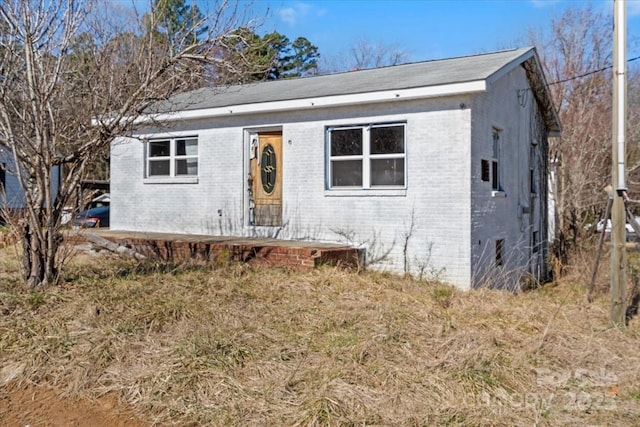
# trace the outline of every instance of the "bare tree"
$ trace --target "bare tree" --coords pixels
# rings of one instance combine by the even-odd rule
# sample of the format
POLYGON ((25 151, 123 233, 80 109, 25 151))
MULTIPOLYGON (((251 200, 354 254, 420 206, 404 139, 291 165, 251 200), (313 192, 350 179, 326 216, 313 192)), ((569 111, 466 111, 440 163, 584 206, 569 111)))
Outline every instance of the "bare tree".
POLYGON ((409 56, 407 52, 401 49, 396 45, 388 45, 381 43, 374 44, 365 38, 360 38, 350 49, 350 53, 355 62, 354 66, 360 69, 371 68, 375 68, 384 66, 397 65, 407 61, 409 56))
POLYGON ((557 214, 557 234, 559 246, 563 248, 560 252, 565 252, 566 243, 575 242, 586 221, 592 221, 600 208, 605 209, 606 195, 602 190, 610 180, 611 128, 611 78, 612 32, 611 17, 591 6, 569 8, 560 17, 552 19, 550 35, 545 39, 531 34, 530 39, 538 48, 563 127, 562 137, 550 140, 551 166, 554 170, 554 181, 550 189, 555 199, 557 214))
POLYGON ((357 40, 345 51, 333 56, 329 56, 322 59, 321 73, 325 73, 343 71, 357 69, 364 69, 396 65, 404 63, 410 60, 410 55, 408 51, 395 44, 386 44, 382 42, 374 43, 363 37, 357 40))
POLYGON ((627 133, 626 137, 627 141, 628 175, 628 182, 632 195, 634 199, 640 199, 640 196, 637 194, 640 189, 640 70, 636 64, 629 64, 628 77, 628 109, 627 133))
POLYGON ((13 166, 9 172, 17 177, 24 192, 25 206, 18 219, 13 218, 23 243, 24 280, 29 288, 39 288, 56 282, 61 267, 58 255, 61 242, 60 226, 63 207, 67 205, 93 158, 107 152, 114 138, 131 133, 134 122, 154 103, 206 82, 208 74, 223 66, 216 47, 239 26, 237 5, 223 0, 216 3, 213 13, 195 21, 191 20, 168 36, 162 36, 162 13, 138 13, 135 8, 115 8, 119 4, 97 0, 4 0, 0 10, 0 116, 0 141, 10 152, 13 166), (54 183, 52 171, 63 167, 64 173, 58 183, 54 183))

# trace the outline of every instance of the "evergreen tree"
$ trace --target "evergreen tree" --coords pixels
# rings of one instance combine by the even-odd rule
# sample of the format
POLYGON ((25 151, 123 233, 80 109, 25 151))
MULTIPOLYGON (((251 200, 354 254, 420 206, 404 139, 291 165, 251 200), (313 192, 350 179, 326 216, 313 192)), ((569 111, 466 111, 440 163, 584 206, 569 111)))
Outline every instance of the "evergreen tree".
POLYGON ((192 45, 198 41, 201 36, 207 32, 208 28, 200 24, 204 17, 197 5, 188 5, 185 0, 154 0, 151 15, 147 17, 147 24, 148 30, 152 32, 154 36, 161 40, 164 39, 172 46, 177 49, 183 46, 187 46, 192 45))
POLYGON ((294 73, 289 75, 293 77, 299 77, 316 74, 318 69, 318 61, 319 55, 317 47, 311 44, 309 40, 303 37, 299 37, 292 43, 292 48, 294 52, 292 60, 293 69, 294 73))
POLYGON ((218 83, 241 83, 299 77, 316 74, 319 54, 317 47, 303 37, 298 37, 293 43, 284 35, 277 32, 270 33, 261 37, 247 27, 237 29, 228 42, 222 54, 225 58, 225 64, 232 64, 232 69, 218 69, 218 83), (241 81, 230 79, 229 76, 239 76, 243 77, 241 81), (243 73, 236 73, 240 69, 243 73))

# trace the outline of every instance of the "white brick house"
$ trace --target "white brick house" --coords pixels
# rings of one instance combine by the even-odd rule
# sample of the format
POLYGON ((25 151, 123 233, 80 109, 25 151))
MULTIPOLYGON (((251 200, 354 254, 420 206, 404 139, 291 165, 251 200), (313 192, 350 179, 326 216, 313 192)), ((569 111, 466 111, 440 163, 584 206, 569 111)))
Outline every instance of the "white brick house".
POLYGON ((515 50, 299 79, 276 81, 219 89, 204 89, 176 97, 159 107, 152 126, 143 121, 133 138, 121 138, 113 143, 111 162, 111 226, 113 230, 269 237, 349 243, 365 249, 367 263, 375 268, 437 277, 464 289, 483 285, 516 287, 523 276, 531 274, 542 279, 547 275, 547 137, 561 131, 534 48, 515 50))

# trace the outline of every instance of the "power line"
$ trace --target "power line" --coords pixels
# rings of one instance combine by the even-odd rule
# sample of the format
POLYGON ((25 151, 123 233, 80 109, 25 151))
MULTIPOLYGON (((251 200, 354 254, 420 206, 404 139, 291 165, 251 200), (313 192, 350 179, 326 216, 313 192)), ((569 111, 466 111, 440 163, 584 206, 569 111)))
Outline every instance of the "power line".
MULTIPOLYGON (((565 79, 556 81, 548 84, 547 86, 551 86, 557 84, 563 83, 574 80, 594 74, 613 68, 613 65, 609 65, 600 69, 591 71, 580 75, 575 76, 565 79)), ((640 59, 640 55, 635 57, 627 60, 627 62, 631 62, 640 59)))

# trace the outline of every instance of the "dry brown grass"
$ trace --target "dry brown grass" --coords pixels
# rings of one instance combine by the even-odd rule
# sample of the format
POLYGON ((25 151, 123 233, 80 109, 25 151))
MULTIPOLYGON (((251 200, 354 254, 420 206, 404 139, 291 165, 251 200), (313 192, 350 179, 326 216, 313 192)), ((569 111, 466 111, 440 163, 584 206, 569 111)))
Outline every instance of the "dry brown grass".
POLYGON ((0 381, 7 389, 26 381, 51 384, 71 396, 98 396, 114 392, 143 418, 160 425, 469 425, 633 425, 640 418, 640 325, 635 318, 626 330, 610 329, 608 322, 608 298, 600 293, 593 305, 584 304, 584 283, 578 274, 567 282, 519 295, 487 290, 461 292, 444 285, 371 272, 359 274, 327 267, 306 273, 250 268, 239 264, 202 269, 181 268, 167 273, 143 271, 124 261, 86 257, 67 271, 63 284, 35 294, 22 290, 15 261, 6 250, 0 253, 0 381))

